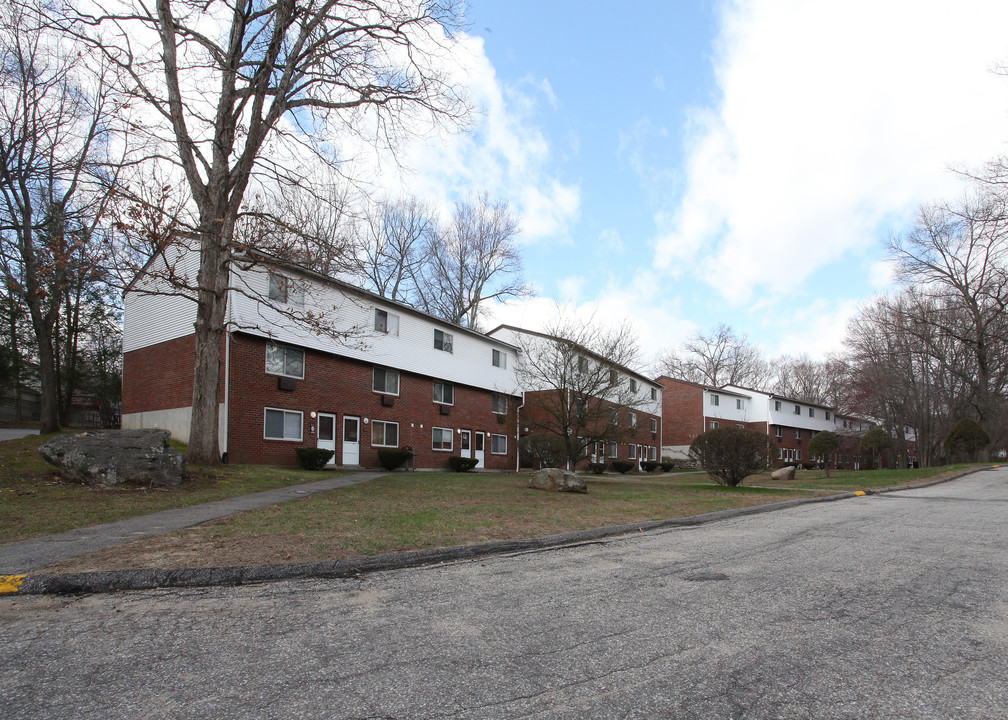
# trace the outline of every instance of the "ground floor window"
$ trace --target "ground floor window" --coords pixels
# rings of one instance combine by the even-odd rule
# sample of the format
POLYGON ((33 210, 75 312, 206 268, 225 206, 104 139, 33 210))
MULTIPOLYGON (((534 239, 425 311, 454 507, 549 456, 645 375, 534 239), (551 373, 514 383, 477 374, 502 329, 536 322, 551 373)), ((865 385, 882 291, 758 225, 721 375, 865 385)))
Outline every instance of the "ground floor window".
POLYGON ((435 450, 452 450, 453 446, 453 431, 449 428, 444 428, 434 427, 432 430, 432 448, 435 450))
POLYGON ((491 437, 491 454, 507 454, 507 435, 493 434, 491 437))
POLYGON ((628 457, 632 460, 636 459, 636 446, 631 443, 628 447, 628 457))
POLYGON ((372 446, 383 447, 398 447, 399 443, 398 436, 398 423, 381 421, 376 420, 371 422, 372 430, 372 438, 371 442, 372 446))
POLYGON ((264 438, 297 441, 302 440, 303 414, 299 411, 265 408, 264 415, 264 438))

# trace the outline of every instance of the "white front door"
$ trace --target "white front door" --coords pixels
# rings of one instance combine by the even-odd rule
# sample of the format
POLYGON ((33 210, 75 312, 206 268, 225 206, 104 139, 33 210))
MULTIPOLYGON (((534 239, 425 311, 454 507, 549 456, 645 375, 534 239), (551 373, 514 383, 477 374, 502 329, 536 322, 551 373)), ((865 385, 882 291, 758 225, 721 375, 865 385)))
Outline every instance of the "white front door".
POLYGON ((360 421, 359 417, 348 416, 344 416, 344 423, 342 449, 342 465, 360 465, 360 442, 359 437, 360 421))
POLYGON ((459 453, 461 457, 469 458, 472 457, 471 450, 471 430, 461 430, 460 432, 459 453))
POLYGON ((484 461, 485 456, 484 451, 484 445, 485 435, 481 432, 475 432, 473 439, 473 455, 478 461, 476 467, 478 469, 485 468, 484 461))
POLYGON ((336 461, 335 455, 336 447, 336 433, 335 429, 336 415, 327 413, 319 413, 317 417, 317 447, 321 449, 325 449, 333 451, 333 455, 327 464, 334 465, 336 461))

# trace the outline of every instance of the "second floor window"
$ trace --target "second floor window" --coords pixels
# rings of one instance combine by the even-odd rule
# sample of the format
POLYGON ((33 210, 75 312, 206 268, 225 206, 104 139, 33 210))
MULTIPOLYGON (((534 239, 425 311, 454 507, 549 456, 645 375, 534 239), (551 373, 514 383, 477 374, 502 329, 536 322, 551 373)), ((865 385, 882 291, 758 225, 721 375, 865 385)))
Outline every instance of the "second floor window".
POLYGON ((710 404, 713 406, 719 406, 719 395, 715 394, 711 394, 710 397, 710 404))
POLYGON ((507 396, 500 393, 493 393, 492 398, 492 412, 495 414, 502 415, 506 414, 508 405, 507 400, 507 396))
POLYGON ((300 379, 304 379, 304 351, 300 349, 270 344, 266 346, 266 373, 282 375, 300 379))
POLYGON ((507 354, 497 349, 492 349, 492 363, 494 367, 506 369, 507 365, 507 354))
POLYGON ((439 381, 433 381, 433 401, 437 403, 447 404, 449 405, 453 404, 453 385, 450 383, 439 381))
POLYGON ((650 422, 650 430, 653 434, 657 432, 657 419, 651 417, 650 422))
POLYGON ((399 395, 399 375, 398 371, 390 369, 375 367, 373 377, 373 390, 379 393, 395 395, 399 395))
POLYGON ((631 412, 629 415, 629 427, 634 430, 637 426, 637 417, 636 413, 631 412))

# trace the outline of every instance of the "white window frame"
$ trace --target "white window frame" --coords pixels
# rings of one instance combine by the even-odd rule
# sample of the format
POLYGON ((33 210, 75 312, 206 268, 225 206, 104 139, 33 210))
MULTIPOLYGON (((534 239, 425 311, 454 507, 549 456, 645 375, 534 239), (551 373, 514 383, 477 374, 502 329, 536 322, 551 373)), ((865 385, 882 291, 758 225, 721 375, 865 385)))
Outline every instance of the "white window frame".
POLYGON ((650 430, 653 434, 657 432, 657 419, 655 418, 651 418, 650 421, 650 430))
POLYGON ((710 425, 710 429, 718 429, 719 427, 719 422, 717 421, 711 421, 710 425))
POLYGON ((795 450, 795 460, 800 461, 802 461, 802 451, 800 448, 795 450))
POLYGON ((280 408, 264 407, 264 422, 263 439, 293 442, 300 442, 303 438, 303 422, 304 424, 303 412, 280 408), (283 434, 282 436, 268 436, 266 433, 266 417, 269 412, 282 413, 282 421, 281 425, 283 434), (298 424, 299 434, 297 437, 288 437, 286 433, 288 428, 287 421, 287 416, 297 416, 299 420, 298 424))
POLYGON ((651 400, 653 401, 657 400, 658 391, 657 388, 651 388, 651 400))
POLYGON ((739 410, 743 410, 745 409, 744 400, 740 398, 736 398, 736 409, 739 410))
POLYGON ((399 316, 386 310, 376 307, 374 313, 374 331, 393 336, 399 336, 399 316))
POLYGON ((629 426, 632 430, 637 428, 637 414, 633 412, 629 412, 629 426))
POLYGON ((371 447, 399 447, 399 422, 377 420, 371 420, 371 447), (395 444, 388 444, 384 442, 387 435, 387 426, 394 426, 396 430, 396 440, 395 444), (375 430, 378 425, 383 426, 383 443, 379 444, 374 442, 374 436, 375 430))
POLYGON ((503 369, 507 369, 507 353, 497 349, 492 349, 492 366, 503 369))
POLYGON ((490 447, 491 449, 491 454, 496 455, 507 455, 507 436, 502 434, 492 434, 490 447), (499 442, 503 442, 503 450, 494 449, 499 442))
POLYGON ((373 392, 395 396, 398 396, 400 391, 400 375, 398 370, 377 366, 373 366, 373 375, 372 388, 373 392), (376 381, 378 371, 385 373, 385 378, 384 389, 378 389, 376 381), (395 375, 395 388, 394 392, 387 389, 388 383, 388 377, 390 373, 395 375))
POLYGON ((577 359, 577 368, 579 373, 584 373, 588 372, 588 358, 583 355, 579 355, 577 359))
POLYGON ((797 415, 801 415, 801 406, 797 404, 795 405, 794 406, 794 412, 793 414, 797 415))
POLYGON ((775 408, 774 406, 775 411, 780 412, 782 409, 782 405, 781 401, 775 401, 775 408))
POLYGON ((628 445, 628 459, 632 460, 636 460, 636 446, 632 443, 628 445))
POLYGON ((720 398, 718 394, 710 393, 710 404, 713 406, 719 406, 719 402, 720 398))
POLYGON ((450 453, 453 449, 454 433, 451 428, 436 427, 432 427, 432 441, 431 445, 433 450, 442 452, 446 451, 450 453), (440 436, 440 445, 435 441, 435 437, 440 436))
POLYGON ((454 405, 454 384, 444 381, 434 380, 432 384, 432 398, 435 403, 449 406, 454 405), (444 400, 446 390, 451 399, 444 400), (438 390, 440 385, 441 391, 441 398, 440 400, 438 390))
POLYGON ((453 354, 453 335, 445 331, 438 329, 434 329, 434 349, 452 354, 453 354))
POLYGON ((304 286, 302 281, 275 271, 268 271, 268 298, 277 302, 304 307, 304 286))
POLYGON ((803 439, 802 429, 798 428, 796 430, 795 440, 799 440, 803 439))
POLYGON ((777 425, 779 426, 775 426, 775 437, 780 438, 784 437, 783 436, 783 430, 782 426, 777 425))
POLYGON ((814 409, 813 407, 809 407, 808 410, 808 415, 810 418, 814 418, 815 414, 814 409))
POLYGON ((657 458, 657 448, 654 446, 649 446, 648 452, 650 461, 655 461, 657 458))
POLYGON ((824 411, 825 413, 825 420, 829 421, 831 419, 830 412, 831 411, 824 411))
POLYGON ((613 442, 608 442, 608 446, 607 451, 608 457, 613 458, 618 458, 618 447, 617 443, 613 442))
POLYGON ((303 349, 272 343, 266 344, 265 359, 265 372, 269 374, 295 378, 300 379, 304 379, 305 365, 305 353, 303 349), (288 372, 288 367, 289 355, 300 354, 300 359, 301 373, 297 375, 288 372), (284 369, 279 372, 270 368, 270 357, 271 353, 281 353, 282 357, 280 361, 284 369))
POLYGON ((636 393, 638 390, 638 381, 634 378, 630 378, 629 383, 631 392, 636 393))
POLYGON ((491 400, 491 409, 494 414, 502 415, 506 415, 508 410, 508 396, 502 393, 492 393, 491 400))

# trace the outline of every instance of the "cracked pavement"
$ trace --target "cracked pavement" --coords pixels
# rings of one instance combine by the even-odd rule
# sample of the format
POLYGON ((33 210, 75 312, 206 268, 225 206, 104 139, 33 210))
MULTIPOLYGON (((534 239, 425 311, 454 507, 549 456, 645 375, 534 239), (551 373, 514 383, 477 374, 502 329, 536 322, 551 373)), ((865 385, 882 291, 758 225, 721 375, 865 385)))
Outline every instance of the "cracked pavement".
POLYGON ((77 597, 12 597, 0 599, 0 624, 6 638, 0 654, 0 703, 9 718, 571 718, 1003 718, 1008 707, 1008 468, 999 468, 928 488, 799 507, 695 527, 643 533, 572 547, 367 575, 362 578, 287 582, 256 586, 151 591, 77 597))

